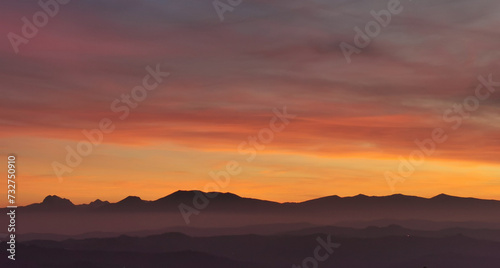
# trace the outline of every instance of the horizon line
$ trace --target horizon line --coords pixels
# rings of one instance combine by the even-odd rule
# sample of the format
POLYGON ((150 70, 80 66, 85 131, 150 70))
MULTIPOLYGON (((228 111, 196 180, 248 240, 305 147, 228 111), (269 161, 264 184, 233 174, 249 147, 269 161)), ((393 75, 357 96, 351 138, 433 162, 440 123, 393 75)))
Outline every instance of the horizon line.
MULTIPOLYGON (((71 202, 74 206, 84 205, 88 205, 91 203, 96 201, 107 202, 114 204, 118 203, 129 198, 138 198, 142 201, 149 202, 154 202, 177 193, 200 192, 204 194, 210 193, 227 194, 231 194, 243 199, 251 199, 270 202, 281 204, 294 203, 303 203, 324 198, 332 197, 345 198, 366 197, 370 198, 398 196, 410 197, 414 197, 424 199, 431 199, 435 198, 439 196, 444 196, 465 199, 474 199, 488 201, 500 201, 496 199, 486 199, 475 197, 470 197, 456 196, 443 193, 438 194, 431 197, 425 197, 413 195, 408 195, 401 193, 396 193, 388 195, 367 195, 362 193, 352 196, 347 196, 331 195, 323 196, 298 202, 281 202, 264 199, 261 199, 250 197, 241 196, 235 193, 231 192, 217 192, 215 191, 207 192, 200 190, 178 190, 166 195, 153 200, 147 200, 143 199, 139 196, 131 195, 125 197, 116 202, 112 202, 105 200, 99 198, 87 203, 74 204, 70 199, 56 195, 47 195, 41 202, 28 204, 23 206, 16 206, 19 207, 24 207, 36 204, 42 204, 45 199, 49 197, 56 197, 63 200, 67 200, 71 202)), ((8 206, 2 207, 0 209, 5 209, 10 207, 8 206)))

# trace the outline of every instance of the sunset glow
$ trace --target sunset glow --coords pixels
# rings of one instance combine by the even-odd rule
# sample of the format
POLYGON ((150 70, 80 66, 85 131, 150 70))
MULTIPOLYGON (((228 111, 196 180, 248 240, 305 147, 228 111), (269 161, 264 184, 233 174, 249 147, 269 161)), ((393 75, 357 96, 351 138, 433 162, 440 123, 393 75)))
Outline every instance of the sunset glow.
MULTIPOLYGON (((224 170, 228 162, 236 161, 242 169, 220 191, 256 198, 283 202, 307 200, 323 196, 388 195, 395 193, 431 197, 441 193, 489 199, 500 199, 500 61, 498 30, 500 6, 495 2, 479 6, 473 1, 456 3, 461 8, 453 11, 443 6, 418 6, 393 17, 391 23, 361 54, 353 54, 349 65, 338 46, 342 42, 353 42, 353 27, 363 25, 371 19, 370 6, 358 6, 356 1, 278 1, 263 8, 263 1, 246 1, 243 8, 227 14, 222 25, 210 2, 186 1, 173 7, 163 1, 149 1, 140 5, 132 1, 119 1, 119 10, 97 5, 98 0, 68 3, 29 43, 20 45, 18 54, 14 53, 11 42, 5 37, 0 45, 1 106, 0 149, 4 157, 13 152, 18 158, 18 206, 39 202, 47 195, 58 195, 79 204, 99 199, 116 202, 130 195, 155 200, 178 190, 201 190, 213 180, 208 172, 224 170), (103 139, 82 162, 58 179, 53 162, 66 165, 67 147, 76 149, 79 142, 89 140, 82 131, 96 129, 104 118, 112 122, 114 130, 103 134, 103 139), (403 159, 409 160, 413 151, 421 149, 416 141, 432 139, 435 128, 443 129, 446 141, 435 144, 434 150, 392 191, 386 180, 386 171, 397 173, 403 159), (271 129, 270 122, 284 108, 293 118, 265 144, 258 137, 262 129, 271 129), (129 95, 145 81, 159 84, 140 101, 123 102, 123 95, 129 95), (341 5, 352 13, 325 14, 324 6, 341 5), (479 86, 481 96, 475 109, 467 110, 479 86), (170 73, 158 80, 148 67, 170 73), (243 150, 255 148, 255 158, 249 161, 250 154, 243 150), (301 19, 288 21, 289 13, 297 13, 301 19), (257 139, 258 147, 251 145, 252 136, 257 139)), ((0 3, 7 16, 0 16, 0 28, 4 37, 10 32, 21 33, 22 17, 37 11, 20 1, 0 3)), ((0 205, 7 206, 5 197, 0 205)))

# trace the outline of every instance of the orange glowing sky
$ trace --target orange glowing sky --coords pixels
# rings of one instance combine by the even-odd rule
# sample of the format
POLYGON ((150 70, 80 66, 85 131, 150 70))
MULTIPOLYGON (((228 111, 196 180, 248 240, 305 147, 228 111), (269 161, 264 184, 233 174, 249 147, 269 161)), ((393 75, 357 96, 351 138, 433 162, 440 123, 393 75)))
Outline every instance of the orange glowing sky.
MULTIPOLYGON (((481 76, 500 82, 499 3, 494 1, 457 2, 447 1, 421 1, 405 4, 403 13, 393 17, 390 24, 348 65, 339 47, 340 42, 353 43, 355 25, 361 27, 372 19, 369 11, 383 9, 388 1, 246 1, 220 21, 210 1, 144 1, 93 0, 70 2, 16 54, 7 37, 0 42, 0 118, 0 151, 5 160, 11 152, 17 155, 18 205, 40 202, 46 195, 53 194, 70 199, 75 203, 87 203, 98 198, 114 202, 133 194, 152 201, 180 189, 202 189, 212 181, 209 172, 223 170, 229 161, 237 161, 243 170, 219 191, 275 201, 301 201, 327 195, 389 195, 393 193, 384 175, 387 171, 397 173, 401 160, 419 148, 414 141, 432 138, 433 129, 442 128, 448 137, 404 181, 395 185, 395 192, 429 197, 442 193, 461 196, 500 199, 500 85, 495 92, 483 87, 481 92, 489 95, 478 103, 478 108, 460 117, 454 112, 443 118, 447 112, 475 94, 481 76), (81 130, 97 128, 102 118, 109 118, 116 128, 78 165, 59 180, 53 169, 53 162, 65 163, 67 145, 73 148, 85 138, 81 130), (171 73, 121 121, 122 113, 111 110, 111 103, 142 83, 148 65, 171 73), (250 161, 237 148, 268 126, 275 110, 285 108, 296 117, 250 161)), ((11 32, 21 34, 22 16, 30 16, 40 9, 34 1, 10 1, 0 3, 5 16, 0 17, 2 37, 11 32)), ((0 206, 7 205, 6 198, 2 198, 0 206)))

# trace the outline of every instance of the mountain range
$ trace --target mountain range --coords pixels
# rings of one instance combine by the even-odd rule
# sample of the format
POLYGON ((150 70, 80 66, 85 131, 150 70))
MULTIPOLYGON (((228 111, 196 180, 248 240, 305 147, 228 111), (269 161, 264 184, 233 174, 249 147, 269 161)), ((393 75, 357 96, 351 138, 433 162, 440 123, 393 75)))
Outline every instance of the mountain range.
POLYGON ((32 233, 47 233, 65 235, 75 235, 92 232, 118 232, 123 234, 137 231, 156 230, 173 227, 186 226, 201 228, 232 228, 253 225, 286 224, 306 223, 316 226, 332 225, 349 227, 384 226, 391 224, 398 224, 409 228, 426 229, 439 229, 455 227, 500 229, 500 201, 457 197, 443 194, 430 198, 425 198, 398 194, 382 197, 361 195, 350 197, 329 196, 296 203, 289 202, 283 203, 242 197, 231 193, 206 193, 198 191, 178 191, 159 199, 149 202, 133 195, 115 203, 99 200, 86 204, 75 205, 70 200, 52 195, 45 198, 42 202, 18 208, 19 226, 23 234, 32 233), (179 210, 180 203, 197 210, 189 216, 190 223, 185 221, 185 216, 179 210), (201 207, 193 204, 193 200, 201 195, 216 196, 215 198, 207 198, 208 203, 201 207))
MULTIPOLYGON (((360 195, 349 197, 329 196, 296 203, 282 203, 241 197, 231 193, 207 193, 196 191, 178 191, 157 200, 149 201, 131 195, 116 203, 99 200, 86 204, 76 205, 67 199, 52 195, 45 198, 42 202, 18 208, 16 222, 19 258, 18 267, 129 267, 180 267, 187 268, 196 267, 241 268, 249 267, 272 268, 298 267, 313 256, 316 248, 321 244, 318 239, 337 243, 341 246, 335 249, 325 261, 320 263, 321 267, 344 267, 355 268, 368 267, 383 268, 412 267, 495 268, 500 266, 500 201, 457 197, 443 194, 430 198, 424 198, 399 194, 381 197, 360 195), (191 224, 186 224, 179 209, 180 204, 196 207, 192 200, 201 196, 214 196, 195 214, 191 215, 191 224), (31 257, 22 258, 21 254, 31 257)), ((0 252, 0 267, 9 264, 4 252, 0 252)))
POLYGON ((386 196, 367 196, 362 194, 351 197, 340 197, 336 195, 319 198, 301 202, 288 202, 284 203, 241 197, 232 193, 228 193, 192 191, 177 191, 162 198, 152 201, 144 200, 136 196, 129 196, 118 202, 112 203, 98 199, 88 204, 75 205, 70 200, 53 195, 47 196, 42 202, 20 207, 25 211, 88 211, 97 212, 128 211, 132 212, 139 211, 162 211, 166 212, 179 211, 179 205, 184 204, 192 206, 193 200, 198 193, 206 196, 217 195, 214 199, 209 199, 209 206, 207 210, 228 212, 236 210, 255 211, 280 211, 284 212, 291 211, 316 211, 336 209, 341 210, 355 208, 365 210, 373 208, 407 208, 414 211, 421 210, 438 210, 443 208, 447 210, 460 209, 474 209, 478 208, 481 210, 500 209, 500 201, 459 197, 441 194, 431 198, 426 198, 397 194, 386 196))

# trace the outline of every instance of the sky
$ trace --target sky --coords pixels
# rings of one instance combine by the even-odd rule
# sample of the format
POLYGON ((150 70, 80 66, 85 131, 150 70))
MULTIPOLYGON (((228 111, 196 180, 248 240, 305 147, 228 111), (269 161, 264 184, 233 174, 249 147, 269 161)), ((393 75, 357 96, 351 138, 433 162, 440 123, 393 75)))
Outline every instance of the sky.
MULTIPOLYGON (((17 155, 17 201, 20 206, 40 201, 53 194, 70 199, 75 203, 87 203, 98 198, 115 202, 132 195, 152 201, 178 190, 203 190, 214 182, 209 173, 224 171, 229 162, 240 168, 215 190, 275 201, 302 201, 323 196, 388 195, 395 193, 431 197, 442 193, 500 200, 500 86, 484 87, 484 81, 500 81, 499 61, 500 57, 500 2, 492 0, 466 1, 401 1, 397 13, 371 37, 369 45, 356 47, 356 27, 366 34, 365 26, 376 23, 372 13, 386 14, 390 1, 287 0, 271 1, 251 0, 235 1, 220 17, 212 1, 190 0, 161 1, 157 0, 128 1, 108 0, 71 1, 51 7, 53 17, 40 15, 44 9, 35 1, 18 0, 0 2, 0 91, 0 151, 6 163, 9 154, 17 155), (113 130, 102 134, 102 142, 92 146, 91 152, 72 168, 66 160, 68 149, 89 141, 82 131, 96 129, 103 120, 112 124, 113 130), (124 103, 121 95, 129 95, 144 83, 155 86, 131 105, 124 103), (269 133, 270 123, 284 109, 293 116, 286 124, 277 118, 283 129, 269 133), (24 26, 23 17, 32 22, 34 16, 39 20, 36 35, 24 26), (427 152, 416 144, 432 138, 436 140, 427 152), (341 44, 356 48, 348 63, 341 44), (253 146, 250 140, 260 134, 273 136, 253 146), (255 157, 242 153, 242 148, 256 150, 255 157)), ((6 198, 2 198, 0 205, 7 205, 6 198)), ((7 175, 6 164, 0 170, 7 175)))

